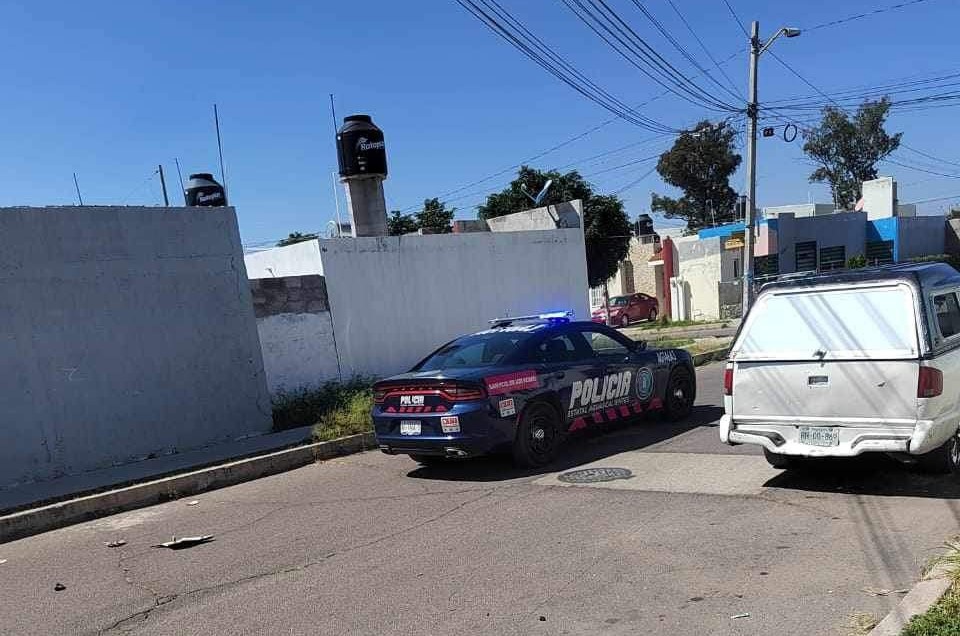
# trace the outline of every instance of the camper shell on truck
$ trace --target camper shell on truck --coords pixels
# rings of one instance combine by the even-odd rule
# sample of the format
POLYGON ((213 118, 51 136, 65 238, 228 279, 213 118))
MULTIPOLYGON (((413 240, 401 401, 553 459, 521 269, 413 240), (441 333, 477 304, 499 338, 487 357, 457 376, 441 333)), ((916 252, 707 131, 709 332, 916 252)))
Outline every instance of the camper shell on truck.
POLYGON ((874 451, 914 457, 921 466, 936 472, 957 472, 960 466, 960 273, 944 263, 927 263, 850 271, 771 283, 763 288, 736 336, 724 374, 724 415, 721 419, 720 438, 726 444, 760 444, 770 464, 787 469, 807 457, 845 457, 874 451))

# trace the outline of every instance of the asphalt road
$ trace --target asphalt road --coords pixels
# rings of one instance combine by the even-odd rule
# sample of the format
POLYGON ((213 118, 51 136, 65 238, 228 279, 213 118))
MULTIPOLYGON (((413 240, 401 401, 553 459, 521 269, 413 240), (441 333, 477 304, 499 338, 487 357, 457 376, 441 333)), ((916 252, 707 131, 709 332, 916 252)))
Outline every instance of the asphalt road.
POLYGON ((699 406, 690 421, 674 425, 647 421, 572 440, 561 462, 540 472, 519 472, 501 460, 472 461, 437 470, 422 469, 406 458, 363 453, 202 495, 197 505, 176 501, 0 545, 0 632, 14 634, 523 634, 842 634, 853 613, 886 614, 901 594, 875 595, 875 591, 908 588, 945 539, 958 532, 960 480, 921 476, 884 458, 824 466, 793 475, 772 470, 752 448, 721 446, 717 437, 720 366, 701 368, 699 406), (563 484, 555 473, 586 464, 631 469, 634 477, 591 486, 563 484), (215 541, 178 552, 150 546, 169 538, 213 533, 215 541), (110 549, 104 543, 120 539, 127 545, 110 549))

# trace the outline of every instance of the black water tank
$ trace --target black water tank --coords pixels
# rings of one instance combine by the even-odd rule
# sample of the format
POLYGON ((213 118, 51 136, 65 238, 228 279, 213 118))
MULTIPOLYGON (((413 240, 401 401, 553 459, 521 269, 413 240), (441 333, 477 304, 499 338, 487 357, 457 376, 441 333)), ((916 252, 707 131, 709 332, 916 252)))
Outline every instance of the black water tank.
POLYGON ((340 176, 349 177, 361 175, 387 175, 387 163, 383 132, 373 123, 370 115, 352 115, 344 118, 344 124, 338 135, 338 153, 340 176))
POLYGON ((212 174, 207 173, 190 174, 185 193, 187 206, 201 206, 205 207, 220 206, 226 206, 227 202, 224 188, 215 180, 212 174))
POLYGON ((647 214, 640 214, 637 219, 636 224, 636 230, 637 236, 644 236, 654 234, 653 219, 647 214))

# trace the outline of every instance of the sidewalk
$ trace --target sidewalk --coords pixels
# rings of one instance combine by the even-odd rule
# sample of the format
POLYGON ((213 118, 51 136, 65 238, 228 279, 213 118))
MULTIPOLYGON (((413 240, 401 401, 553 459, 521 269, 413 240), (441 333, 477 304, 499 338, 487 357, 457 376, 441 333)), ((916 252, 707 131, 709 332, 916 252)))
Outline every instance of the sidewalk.
POLYGON ((134 483, 161 478, 168 475, 205 467, 302 444, 311 440, 312 428, 308 426, 275 433, 266 434, 195 450, 61 478, 56 480, 24 485, 10 489, 0 490, 0 515, 6 514, 29 507, 34 507, 100 491, 126 486, 134 483))
POLYGON ((650 340, 676 338, 682 338, 730 337, 735 336, 740 323, 740 319, 733 319, 728 321, 680 327, 671 327, 648 329, 644 329, 645 323, 620 329, 623 334, 635 340, 650 340))

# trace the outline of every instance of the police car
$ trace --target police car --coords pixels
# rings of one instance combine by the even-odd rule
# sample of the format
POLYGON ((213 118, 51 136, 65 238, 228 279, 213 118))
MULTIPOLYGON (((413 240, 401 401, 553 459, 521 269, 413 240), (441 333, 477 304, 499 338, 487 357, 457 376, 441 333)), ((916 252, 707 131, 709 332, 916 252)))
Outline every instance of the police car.
POLYGON ((697 388, 691 356, 681 349, 649 349, 602 324, 570 321, 571 313, 552 313, 492 321, 489 329, 452 340, 423 359, 410 371, 374 384, 373 422, 380 451, 390 454, 406 454, 424 464, 509 450, 518 466, 535 467, 551 462, 567 434, 602 423, 632 418, 648 411, 658 411, 671 420, 683 419, 691 411, 697 388))

